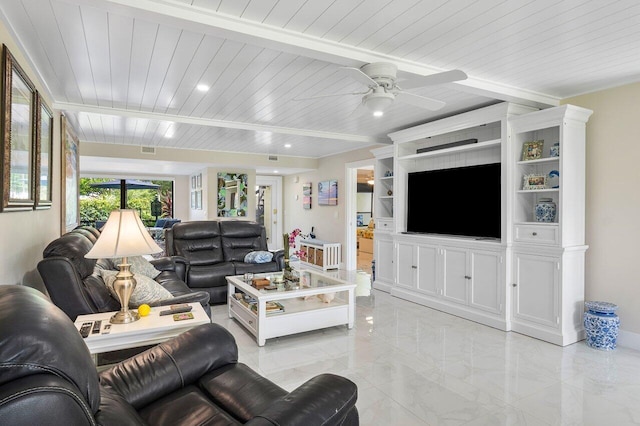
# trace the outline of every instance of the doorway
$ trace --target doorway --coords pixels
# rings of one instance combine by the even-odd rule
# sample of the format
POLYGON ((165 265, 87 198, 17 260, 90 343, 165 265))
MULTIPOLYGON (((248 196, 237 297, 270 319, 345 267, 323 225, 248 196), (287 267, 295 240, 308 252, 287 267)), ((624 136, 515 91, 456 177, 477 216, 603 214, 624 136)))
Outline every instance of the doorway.
POLYGON ((282 178, 279 176, 265 176, 257 175, 255 192, 256 200, 256 221, 264 226, 266 231, 268 247, 269 250, 278 250, 283 248, 283 241, 282 236, 283 232, 282 217, 282 178))
MULTIPOLYGON (((368 184, 369 177, 373 178, 373 174, 374 158, 345 164, 346 170, 346 200, 345 213, 347 220, 344 254, 345 258, 345 266, 347 270, 351 270, 362 269, 368 273, 371 273, 371 260, 373 260, 373 230, 369 233, 365 237, 372 237, 367 241, 358 234, 363 232, 368 226, 370 221, 375 215, 372 202, 373 192, 371 192, 369 198, 366 196, 358 196, 358 177, 360 174, 360 183, 368 184), (363 249, 363 253, 359 253, 361 245, 363 249), (358 226, 360 222, 362 225, 358 226)), ((371 191, 373 191, 373 186, 371 184, 371 191)))

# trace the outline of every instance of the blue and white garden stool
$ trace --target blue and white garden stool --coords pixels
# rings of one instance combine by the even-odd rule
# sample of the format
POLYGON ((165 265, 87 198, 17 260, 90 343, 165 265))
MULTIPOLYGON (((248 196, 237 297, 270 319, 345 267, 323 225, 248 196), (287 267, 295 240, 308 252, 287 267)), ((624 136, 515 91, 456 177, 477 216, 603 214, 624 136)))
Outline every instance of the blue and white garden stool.
POLYGON ((584 303, 587 310, 584 314, 584 326, 586 333, 586 341, 587 345, 593 348, 603 350, 614 350, 616 347, 616 343, 619 331, 620 320, 618 316, 615 312, 619 306, 608 302, 594 301, 589 301, 584 303))

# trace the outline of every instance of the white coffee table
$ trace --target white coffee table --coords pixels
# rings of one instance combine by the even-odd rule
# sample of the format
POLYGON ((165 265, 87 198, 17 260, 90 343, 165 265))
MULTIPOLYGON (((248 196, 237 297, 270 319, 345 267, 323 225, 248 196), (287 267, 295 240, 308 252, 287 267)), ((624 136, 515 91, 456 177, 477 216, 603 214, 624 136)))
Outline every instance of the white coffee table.
POLYGON ((159 312, 170 308, 167 306, 153 307, 149 315, 129 324, 111 324, 111 331, 108 335, 102 333, 114 312, 83 315, 79 315, 74 324, 78 330, 84 322, 102 320, 100 333, 88 335, 84 340, 91 354, 95 354, 130 348, 156 344, 178 335, 198 325, 212 322, 202 307, 200 303, 190 303, 194 318, 175 322, 172 315, 160 316, 159 312))
MULTIPOLYGON (((259 346, 264 346, 266 339, 346 324, 349 329, 353 328, 355 312, 355 292, 356 284, 341 280, 317 271, 304 269, 299 271, 301 278, 299 288, 292 288, 275 290, 257 289, 244 281, 242 276, 227 276, 228 286, 228 305, 229 317, 235 319, 256 337, 259 346), (256 312, 235 297, 236 289, 257 300, 256 312), (284 312, 267 314, 265 305, 269 301, 277 301, 285 307, 284 312), (335 293, 335 297, 328 304, 319 299, 316 295, 335 293)), ((278 273, 271 274, 255 274, 256 278, 268 277, 273 279, 278 273)))

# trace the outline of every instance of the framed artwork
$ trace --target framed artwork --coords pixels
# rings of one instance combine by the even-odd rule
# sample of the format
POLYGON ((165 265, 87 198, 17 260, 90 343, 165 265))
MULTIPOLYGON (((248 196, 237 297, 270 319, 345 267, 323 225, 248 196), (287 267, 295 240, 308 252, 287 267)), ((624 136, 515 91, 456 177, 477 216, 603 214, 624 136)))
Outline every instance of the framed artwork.
POLYGON ((51 207, 52 203, 52 165, 53 133, 53 114, 50 108, 44 102, 38 93, 36 93, 36 144, 35 155, 36 169, 35 188, 35 209, 46 209, 51 207))
POLYGON ((532 174, 524 176, 523 190, 538 190, 546 188, 546 184, 547 176, 543 174, 532 174))
POLYGON ((190 196, 191 194, 191 201, 190 206, 191 204, 191 209, 195 209, 196 203, 196 191, 191 191, 190 196))
POLYGON ((523 145, 522 157, 522 161, 526 161, 535 160, 541 158, 544 147, 544 140, 538 140, 534 141, 525 142, 523 145))
POLYGON ((311 209, 311 196, 304 196, 303 199, 303 209, 307 210, 311 209))
POLYGON ((61 114, 61 139, 62 153, 61 157, 62 161, 61 172, 61 203, 62 233, 65 233, 75 228, 79 223, 79 144, 77 136, 69 124, 67 118, 61 114))
POLYGON ((196 189, 196 176, 194 175, 195 176, 191 176, 191 190, 196 189))
POLYGON ((303 184, 303 196, 310 196, 312 193, 312 183, 310 182, 308 182, 303 184))
POLYGON ((35 158, 34 154, 35 146, 35 87, 4 44, 3 53, 2 110, 3 141, 2 146, 2 211, 21 210, 33 209, 35 202, 35 158))
POLYGON ((330 180, 326 181, 318 182, 318 205, 327 205, 334 206, 338 204, 338 195, 337 180, 330 180))

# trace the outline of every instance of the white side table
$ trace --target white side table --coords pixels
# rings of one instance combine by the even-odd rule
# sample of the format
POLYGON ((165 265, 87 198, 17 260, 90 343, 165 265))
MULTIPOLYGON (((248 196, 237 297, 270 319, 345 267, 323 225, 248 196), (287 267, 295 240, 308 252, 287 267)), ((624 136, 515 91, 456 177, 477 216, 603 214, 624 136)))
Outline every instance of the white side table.
POLYGON ((159 316, 160 311, 169 309, 169 306, 153 307, 149 315, 129 324, 111 324, 111 330, 109 334, 103 334, 104 327, 108 324, 113 312, 84 315, 79 315, 74 324, 78 330, 84 322, 102 320, 100 333, 90 334, 84 341, 92 355, 100 353, 156 344, 165 341, 199 325, 211 322, 200 303, 189 303, 192 307, 193 319, 178 321, 173 321, 173 315, 159 316))

